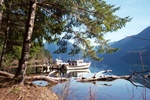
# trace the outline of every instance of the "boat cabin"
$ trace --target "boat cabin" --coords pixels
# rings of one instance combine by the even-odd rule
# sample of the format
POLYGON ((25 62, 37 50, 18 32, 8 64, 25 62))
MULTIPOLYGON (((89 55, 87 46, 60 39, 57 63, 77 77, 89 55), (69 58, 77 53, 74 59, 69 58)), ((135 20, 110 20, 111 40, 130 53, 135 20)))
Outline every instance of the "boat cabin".
POLYGON ((60 65, 64 62, 62 60, 58 59, 57 58, 54 62, 54 64, 59 65, 60 65))
POLYGON ((84 65, 85 65, 85 62, 82 60, 77 60, 69 61, 71 60, 68 61, 69 65, 77 66, 84 65))

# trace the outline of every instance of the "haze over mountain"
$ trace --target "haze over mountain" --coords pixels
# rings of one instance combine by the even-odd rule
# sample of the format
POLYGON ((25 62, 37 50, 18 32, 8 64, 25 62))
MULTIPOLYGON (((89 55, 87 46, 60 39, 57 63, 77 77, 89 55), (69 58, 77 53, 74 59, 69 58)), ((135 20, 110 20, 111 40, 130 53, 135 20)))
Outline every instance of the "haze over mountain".
POLYGON ((111 46, 116 48, 120 48, 120 50, 113 54, 105 54, 104 56, 104 60, 102 62, 109 64, 114 64, 120 62, 130 64, 141 64, 140 55, 140 53, 142 54, 141 57, 142 56, 144 64, 149 65, 150 65, 149 56, 150 58, 150 26, 148 27, 138 34, 133 36, 127 37, 111 45, 111 46))
MULTIPOLYGON (((129 74, 129 69, 133 70, 137 70, 137 69, 141 70, 142 69, 141 66, 142 62, 141 61, 141 57, 144 65, 148 65, 148 67, 145 66, 145 69, 150 69, 149 67, 150 65, 150 26, 149 26, 138 34, 136 35, 130 36, 123 39, 112 44, 111 46, 116 48, 120 48, 120 50, 112 54, 107 54, 99 55, 99 57, 104 57, 104 60, 102 61, 95 61, 91 59, 92 63, 91 67, 93 67, 93 69, 97 69, 103 70, 112 69, 115 74, 119 72, 120 74, 125 73, 125 74, 129 74), (139 67, 136 66, 138 65, 139 67), (141 52, 141 56, 140 55, 141 52), (129 66, 130 64, 130 68, 129 66)), ((53 52, 59 47, 55 44, 51 44, 45 43, 45 48, 49 50, 52 54, 53 59, 59 58, 63 59, 74 58, 79 59, 77 58, 82 58, 82 54, 74 55, 76 56, 68 55, 67 53, 63 54, 53 54, 53 52)), ((67 47, 68 45, 70 49, 72 44, 68 42, 67 47)))
POLYGON ((75 58, 73 59, 77 58, 75 59, 80 58, 83 56, 81 54, 77 54, 73 56, 74 55, 70 55, 68 54, 71 50, 71 48, 73 48, 71 43, 69 42, 67 42, 67 46, 69 49, 68 48, 67 53, 58 54, 54 53, 59 47, 57 44, 53 43, 49 44, 47 43, 46 42, 44 46, 45 48, 46 49, 50 51, 52 55, 52 58, 55 59, 59 58, 60 59, 68 59, 75 58))
POLYGON ((103 61, 97 63, 96 66, 100 68, 103 67, 103 69, 112 69, 115 74, 121 74, 119 75, 126 74, 130 74, 135 71, 141 71, 143 66, 142 65, 143 62, 144 68, 146 70, 150 70, 150 27, 147 27, 147 28, 140 32, 139 34, 128 37, 125 38, 112 44, 111 46, 116 48, 120 48, 120 50, 112 54, 107 54, 99 55, 103 57, 104 57, 103 61))

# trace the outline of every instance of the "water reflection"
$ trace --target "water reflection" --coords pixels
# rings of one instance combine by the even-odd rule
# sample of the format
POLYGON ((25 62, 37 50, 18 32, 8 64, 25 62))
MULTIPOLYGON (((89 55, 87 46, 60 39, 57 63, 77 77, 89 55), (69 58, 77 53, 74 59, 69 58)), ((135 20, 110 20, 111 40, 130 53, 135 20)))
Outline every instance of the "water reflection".
POLYGON ((91 74, 91 73, 90 69, 83 69, 79 70, 68 70, 66 71, 56 70, 55 73, 54 73, 48 76, 53 77, 64 77, 68 78, 75 77, 81 77, 87 74, 91 74))
MULTIPOLYGON (((52 70, 50 76, 51 77, 65 77, 70 79, 70 80, 66 82, 60 83, 56 85, 51 88, 55 93, 59 95, 61 100, 72 100, 70 99, 77 100, 121 100, 150 100, 150 89, 144 86, 145 84, 142 83, 136 80, 136 83, 135 80, 130 81, 122 79, 118 79, 113 81, 101 81, 83 82, 78 82, 77 79, 82 77, 89 78, 93 77, 95 74, 96 73, 100 71, 98 70, 94 72, 93 72, 89 69, 85 69, 81 70, 66 70, 68 71, 52 70)), ((100 73, 95 76, 98 77, 99 77, 103 75, 107 76, 108 75, 113 75, 112 72, 107 72, 109 73, 100 73)), ((36 83, 40 85, 46 84, 48 84, 42 81, 37 81, 36 83)), ((142 80, 141 78, 140 80, 142 80)))
MULTIPOLYGON (((83 70, 69 70, 65 72, 57 71, 56 72, 56 73, 50 75, 50 76, 57 77, 65 77, 70 78, 70 81, 69 81, 55 85, 57 86, 52 87, 52 89, 55 93, 59 95, 61 99, 64 98, 67 100, 73 99, 76 100, 102 100, 121 100, 119 99, 126 100, 149 100, 150 98, 150 89, 145 87, 137 87, 139 84, 139 86, 143 86, 142 84, 138 83, 135 82, 136 85, 134 85, 130 82, 126 80, 122 79, 118 79, 113 81, 102 81, 84 82, 77 82, 77 78, 82 77, 92 77, 96 72, 94 73, 89 70, 90 69, 85 69, 83 70)), ((110 71, 109 73, 101 74, 102 75, 112 75, 112 73, 110 71)), ((100 76, 99 74, 98 76, 100 76)))

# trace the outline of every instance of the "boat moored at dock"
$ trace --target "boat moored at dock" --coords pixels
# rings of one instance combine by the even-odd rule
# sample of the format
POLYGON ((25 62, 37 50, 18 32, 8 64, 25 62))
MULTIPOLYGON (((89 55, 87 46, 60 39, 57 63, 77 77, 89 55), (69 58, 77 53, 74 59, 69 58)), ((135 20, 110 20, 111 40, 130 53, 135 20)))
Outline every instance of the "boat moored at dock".
POLYGON ((70 70, 84 69, 88 69, 90 67, 91 63, 92 62, 86 62, 82 59, 74 60, 69 60, 66 62, 62 61, 64 60, 56 59, 54 62, 54 68, 56 68, 70 70))

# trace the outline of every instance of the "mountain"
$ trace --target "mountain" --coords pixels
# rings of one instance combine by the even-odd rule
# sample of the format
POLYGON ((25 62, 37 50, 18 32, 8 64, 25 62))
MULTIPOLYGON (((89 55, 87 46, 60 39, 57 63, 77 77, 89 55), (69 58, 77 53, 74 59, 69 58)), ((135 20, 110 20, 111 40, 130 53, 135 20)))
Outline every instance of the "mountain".
POLYGON ((141 32, 139 34, 127 37, 111 45, 112 47, 119 48, 120 50, 112 54, 106 54, 102 56, 104 56, 104 60, 102 61, 103 63, 112 64, 122 63, 123 64, 141 64, 141 60, 140 57, 142 57, 143 60, 142 60, 144 64, 149 65, 150 65, 149 54, 150 56, 150 26, 148 27, 141 32), (141 56, 140 55, 141 52, 141 56))
POLYGON ((48 44, 50 43, 45 43, 44 46, 45 49, 49 50, 52 55, 53 60, 54 59, 58 58, 61 59, 65 59, 78 58, 82 58, 82 55, 81 54, 77 54, 73 56, 74 55, 70 55, 68 54, 71 50, 72 47, 73 49, 72 44, 73 43, 67 42, 67 46, 68 48, 67 53, 57 54, 54 53, 54 51, 55 51, 60 47, 56 44, 54 43, 48 44))
MULTIPOLYGON (((92 69, 106 70, 109 69, 113 70, 113 73, 116 74, 121 74, 119 75, 126 74, 130 74, 129 68, 130 69, 133 71, 138 70, 138 69, 141 70, 141 60, 145 66, 145 69, 149 69, 150 71, 149 65, 150 67, 150 59, 149 61, 150 55, 150 27, 148 27, 141 32, 139 34, 130 36, 123 39, 122 40, 111 43, 110 42, 111 47, 119 48, 119 51, 116 52, 112 54, 107 54, 99 55, 99 57, 104 57, 103 61, 95 61, 91 59, 87 58, 93 63, 91 65, 92 69), (140 53, 141 51, 141 55, 140 57, 140 53), (148 67, 146 66, 147 64, 148 66, 148 67), (142 60, 141 59, 142 56, 142 60)), ((64 59, 75 59, 82 58, 82 54, 81 53, 73 56, 72 55, 68 55, 68 53, 60 54, 54 54, 53 52, 59 48, 56 44, 51 44, 45 43, 45 49, 49 50, 52 54, 53 59, 59 58, 64 59)), ((72 47, 72 44, 68 42, 67 45, 67 47, 70 49, 67 51, 70 51, 72 47)))

